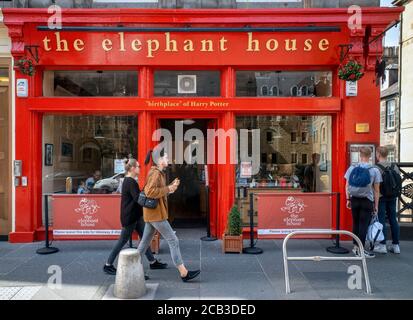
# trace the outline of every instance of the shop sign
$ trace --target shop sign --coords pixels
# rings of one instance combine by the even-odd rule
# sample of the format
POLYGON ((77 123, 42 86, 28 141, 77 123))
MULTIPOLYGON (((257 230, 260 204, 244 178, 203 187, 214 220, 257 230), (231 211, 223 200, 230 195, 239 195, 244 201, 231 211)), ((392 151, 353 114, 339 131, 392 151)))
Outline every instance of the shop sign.
POLYGON ((182 33, 176 32, 139 33, 129 32, 115 32, 101 33, 97 32, 81 33, 60 31, 56 32, 36 32, 34 42, 42 48, 42 52, 40 64, 101 64, 110 65, 114 64, 133 65, 138 60, 140 65, 170 65, 172 58, 175 65, 180 64, 191 65, 208 64, 212 65, 243 64, 251 64, 251 59, 256 59, 254 64, 288 64, 292 65, 303 64, 330 64, 338 61, 336 49, 342 37, 341 33, 326 32, 308 33, 296 33, 292 32, 282 33, 241 32, 227 33, 213 32, 209 33, 189 32, 182 33))
MULTIPOLYGON (((283 238, 288 234, 297 230, 326 229, 331 229, 332 225, 332 196, 328 193, 272 193, 261 194, 257 193, 258 224, 258 238, 283 238)), ((320 235, 312 236, 305 235, 306 238, 317 237, 319 239, 320 235)))
POLYGON ((52 198, 53 220, 53 235, 55 239, 65 239, 63 238, 77 239, 99 237, 117 237, 120 233, 121 227, 119 219, 120 195, 59 195, 52 198))

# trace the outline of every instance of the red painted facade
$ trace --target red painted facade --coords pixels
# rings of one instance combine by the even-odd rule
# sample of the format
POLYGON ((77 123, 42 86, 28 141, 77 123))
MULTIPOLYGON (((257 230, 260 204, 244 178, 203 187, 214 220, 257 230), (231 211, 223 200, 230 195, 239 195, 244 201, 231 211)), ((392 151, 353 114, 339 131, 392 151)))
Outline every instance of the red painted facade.
MULTIPOLYGON (((39 45, 39 59, 35 75, 31 77, 23 75, 16 68, 16 78, 27 78, 29 82, 29 98, 16 98, 16 159, 23 161, 23 175, 28 177, 28 187, 16 186, 15 229, 9 236, 10 242, 27 242, 41 239, 45 236, 41 221, 42 165, 42 117, 46 114, 133 114, 138 116, 138 160, 143 163, 146 151, 153 144, 151 137, 161 118, 205 118, 217 120, 210 125, 227 130, 235 127, 236 116, 249 114, 282 115, 332 115, 332 190, 344 193, 343 176, 347 166, 347 142, 354 142, 379 144, 380 129, 379 88, 375 84, 375 64, 382 51, 381 40, 370 42, 385 30, 388 25, 399 18, 402 8, 364 8, 361 29, 352 31, 346 26, 349 16, 346 9, 204 10, 146 10, 140 9, 80 10, 63 10, 63 26, 150 27, 191 27, 240 28, 247 25, 251 27, 291 27, 324 26, 340 27, 340 32, 253 32, 250 39, 247 32, 170 32, 167 40, 164 32, 126 32, 121 36, 118 31, 38 31, 37 26, 47 26, 48 15, 45 9, 3 9, 4 20, 12 40, 12 54, 16 61, 21 57, 29 55, 24 46, 39 45), (333 95, 329 98, 243 98, 235 97, 235 70, 331 70, 333 74, 333 95), (43 70, 139 70, 139 97, 42 97, 43 70), (205 98, 161 98, 153 96, 153 70, 177 69, 182 70, 221 70, 221 97, 205 98), (357 97, 345 97, 345 84, 337 78, 337 72, 340 61, 340 44, 353 44, 348 56, 354 58, 365 66, 365 76, 359 81, 357 97), (355 128, 357 123, 370 123, 369 133, 357 134, 355 128), (248 40, 258 40, 261 51, 248 51, 248 40), (202 50, 201 40, 212 40, 213 51, 202 50), (184 40, 193 40, 194 50, 184 51, 184 40), (151 106, 151 102, 176 102, 174 106, 151 106), (177 51, 167 49, 168 40, 177 40, 177 51), (207 102, 207 107, 188 106, 185 102, 207 102), (291 46, 294 38, 298 49, 289 51, 285 48, 286 41, 291 46), (56 40, 67 40, 67 52, 63 43, 59 50, 56 40), (148 51, 149 47, 156 48, 156 40, 160 43, 157 50, 148 51)), ((234 201, 235 169, 233 164, 210 166, 211 186, 211 232, 219 237, 225 228, 227 214, 234 201)), ((341 227, 351 229, 351 216, 342 201, 341 227)), ((141 183, 146 172, 147 168, 143 168, 141 183)))

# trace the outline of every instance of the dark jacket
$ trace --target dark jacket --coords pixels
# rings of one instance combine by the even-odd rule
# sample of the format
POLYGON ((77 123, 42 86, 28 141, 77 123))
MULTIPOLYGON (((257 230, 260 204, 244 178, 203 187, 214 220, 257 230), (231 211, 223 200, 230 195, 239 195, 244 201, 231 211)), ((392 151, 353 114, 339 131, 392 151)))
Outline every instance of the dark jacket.
POLYGON ((140 190, 139 186, 135 179, 129 177, 125 177, 122 184, 121 203, 121 215, 120 215, 122 227, 125 227, 132 224, 137 223, 138 219, 142 217, 143 213, 142 208, 137 202, 139 197, 140 190))

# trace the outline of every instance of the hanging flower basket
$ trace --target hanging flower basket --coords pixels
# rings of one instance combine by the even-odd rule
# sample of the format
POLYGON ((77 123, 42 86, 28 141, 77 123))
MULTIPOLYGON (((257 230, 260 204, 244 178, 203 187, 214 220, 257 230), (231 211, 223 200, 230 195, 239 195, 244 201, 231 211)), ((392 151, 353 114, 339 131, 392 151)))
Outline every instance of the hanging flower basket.
POLYGON ((35 73, 35 67, 34 62, 30 59, 25 57, 17 61, 17 65, 21 73, 29 76, 33 76, 35 73))
POLYGON ((360 80, 364 75, 364 72, 362 72, 363 66, 356 61, 352 60, 349 60, 345 65, 340 67, 338 73, 339 79, 346 81, 352 81, 352 82, 360 80))

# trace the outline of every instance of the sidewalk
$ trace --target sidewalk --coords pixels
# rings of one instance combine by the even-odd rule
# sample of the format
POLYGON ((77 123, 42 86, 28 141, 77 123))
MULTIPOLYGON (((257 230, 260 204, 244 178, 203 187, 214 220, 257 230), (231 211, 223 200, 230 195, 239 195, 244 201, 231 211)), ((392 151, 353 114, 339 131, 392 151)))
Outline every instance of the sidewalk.
MULTIPOLYGON (((166 242, 162 240, 159 258, 171 266, 166 270, 148 270, 146 259, 144 262, 150 278, 148 282, 159 284, 155 294, 155 299, 413 299, 413 242, 401 242, 402 255, 379 255, 367 261, 373 295, 365 294, 364 281, 362 290, 350 290, 347 285, 348 278, 347 269, 351 263, 335 262, 290 262, 290 274, 292 294, 286 296, 285 289, 282 255, 282 240, 259 240, 256 245, 264 250, 264 254, 258 255, 221 254, 221 241, 203 242, 198 239, 205 234, 204 230, 192 229, 177 229, 183 258, 189 269, 200 268, 202 272, 199 280, 184 284, 172 264, 166 242)), ((0 241, 0 299, 102 299, 110 285, 114 283, 115 277, 103 273, 102 267, 114 244, 114 241, 55 241, 52 245, 60 249, 58 253, 42 256, 34 252, 45 243, 15 244, 0 241), (62 267, 62 289, 52 289, 47 286, 48 278, 53 275, 48 273, 48 269, 52 264, 62 267)), ((331 240, 290 240, 289 245, 289 254, 294 256, 317 255, 331 255, 324 249, 332 244, 331 240)), ((346 242, 342 246, 352 249, 351 242, 346 242)), ((245 241, 243 246, 248 246, 249 241, 245 241)))

